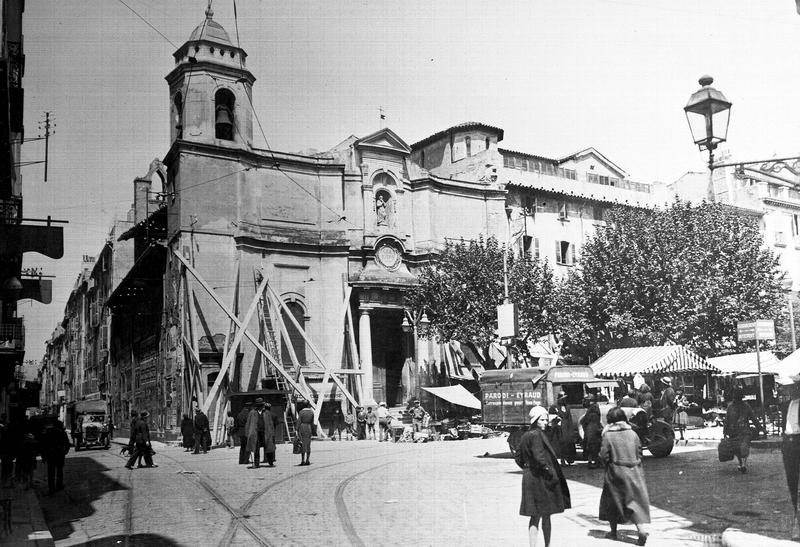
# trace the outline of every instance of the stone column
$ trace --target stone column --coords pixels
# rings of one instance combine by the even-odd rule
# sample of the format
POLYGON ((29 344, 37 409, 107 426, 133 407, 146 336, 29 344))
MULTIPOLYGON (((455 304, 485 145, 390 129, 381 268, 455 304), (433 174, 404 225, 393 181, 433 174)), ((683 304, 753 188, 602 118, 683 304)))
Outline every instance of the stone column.
POLYGON ((361 376, 363 389, 362 392, 363 400, 359 402, 364 405, 373 403, 373 371, 372 354, 371 333, 370 308, 360 308, 361 315, 359 321, 359 348, 360 366, 363 373, 361 376))

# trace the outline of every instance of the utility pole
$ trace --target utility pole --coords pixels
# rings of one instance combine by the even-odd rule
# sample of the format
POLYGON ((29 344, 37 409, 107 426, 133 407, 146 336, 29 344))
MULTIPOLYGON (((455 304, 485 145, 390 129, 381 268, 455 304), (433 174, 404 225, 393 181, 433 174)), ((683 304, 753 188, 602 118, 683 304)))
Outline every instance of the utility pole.
POLYGON ((46 111, 44 120, 40 122, 39 129, 43 131, 43 135, 40 133, 39 137, 45 139, 45 149, 44 172, 44 181, 47 181, 49 151, 49 137, 55 133, 56 124, 51 119, 51 112, 46 111))

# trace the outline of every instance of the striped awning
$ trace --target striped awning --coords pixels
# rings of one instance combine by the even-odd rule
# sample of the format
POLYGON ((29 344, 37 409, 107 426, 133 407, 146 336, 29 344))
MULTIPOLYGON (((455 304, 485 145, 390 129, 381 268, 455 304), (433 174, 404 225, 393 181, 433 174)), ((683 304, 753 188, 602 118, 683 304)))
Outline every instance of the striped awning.
MULTIPOLYGON (((746 374, 758 374, 758 361, 756 352, 745 353, 735 354, 712 358, 708 358, 708 363, 713 366, 719 369, 721 375, 746 374)), ((762 374, 777 374, 780 363, 775 355, 770 351, 760 351, 759 355, 762 374)))
POLYGON ((672 372, 719 372, 716 368, 709 364, 707 360, 679 345, 671 346, 656 346, 615 349, 611 350, 590 366, 596 377, 625 377, 637 374, 656 374, 672 372))

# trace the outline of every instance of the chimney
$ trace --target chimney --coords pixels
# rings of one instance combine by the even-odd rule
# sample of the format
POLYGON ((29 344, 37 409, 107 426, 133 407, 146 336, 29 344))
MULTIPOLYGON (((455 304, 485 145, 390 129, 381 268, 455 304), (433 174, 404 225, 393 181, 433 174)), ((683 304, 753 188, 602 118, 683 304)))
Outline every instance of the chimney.
POLYGON ((152 184, 150 179, 139 177, 134 180, 134 223, 138 223, 146 218, 148 214, 152 212, 149 208, 148 205, 149 192, 152 184))

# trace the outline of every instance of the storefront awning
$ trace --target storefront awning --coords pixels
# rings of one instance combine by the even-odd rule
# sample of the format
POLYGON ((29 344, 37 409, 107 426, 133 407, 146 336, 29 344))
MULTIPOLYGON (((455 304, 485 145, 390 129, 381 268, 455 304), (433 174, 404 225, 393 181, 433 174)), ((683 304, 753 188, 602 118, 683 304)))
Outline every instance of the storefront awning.
POLYGON ((481 402, 477 398, 461 385, 453 385, 455 386, 437 387, 423 387, 424 390, 450 403, 457 405, 475 409, 481 409, 481 402))
POLYGON ((611 350, 591 365, 595 375, 599 377, 625 377, 637 374, 655 374, 681 372, 718 372, 717 368, 709 364, 707 360, 679 345, 672 346, 656 346, 615 349, 611 350))
MULTIPOLYGON (((757 355, 754 351, 750 353, 743 353, 711 358, 707 360, 710 365, 719 369, 721 375, 746 374, 758 374, 758 364, 757 355)), ((761 372, 769 374, 777 374, 780 363, 775 355, 770 351, 761 351, 759 354, 761 366, 761 372)))

